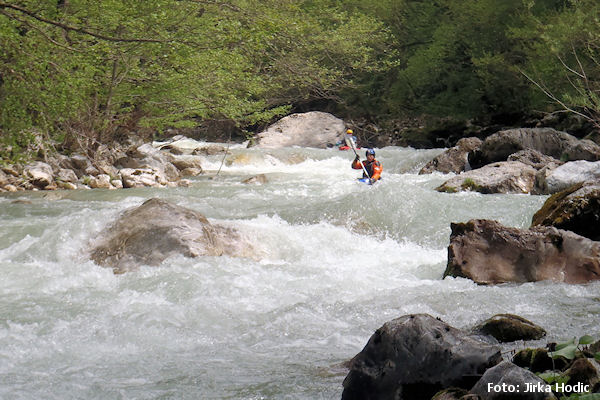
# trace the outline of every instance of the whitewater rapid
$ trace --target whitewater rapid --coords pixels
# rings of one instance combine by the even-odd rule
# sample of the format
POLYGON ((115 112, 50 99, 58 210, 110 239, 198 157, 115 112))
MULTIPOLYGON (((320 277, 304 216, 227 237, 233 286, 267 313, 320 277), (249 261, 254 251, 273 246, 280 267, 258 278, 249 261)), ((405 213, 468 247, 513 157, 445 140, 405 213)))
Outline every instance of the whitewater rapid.
POLYGON ((599 284, 569 285, 541 282, 518 285, 478 286, 466 279, 441 278, 446 265, 450 223, 476 218, 495 219, 508 226, 529 227, 532 215, 545 202, 545 196, 458 194, 438 193, 433 189, 451 176, 442 174, 418 175, 418 169, 442 150, 418 150, 394 147, 378 149, 377 158, 384 164, 383 180, 372 187, 356 182, 360 172, 351 169, 352 154, 332 149, 303 149, 259 150, 234 146, 224 160, 221 154, 204 158, 205 174, 194 179, 190 188, 36 192, 0 194, 0 399, 339 399, 345 372, 340 365, 361 350, 373 332, 388 320, 409 313, 429 313, 456 327, 466 328, 496 313, 516 313, 546 328, 549 340, 561 340, 584 334, 595 334, 600 313, 599 284), (135 272, 117 276, 90 261, 87 252, 98 233, 125 210, 136 206, 154 196, 201 212, 212 222, 235 227, 259 250, 259 260, 229 257, 170 258, 159 267, 143 267, 135 272), (240 181, 264 173, 268 183, 248 186, 240 181))

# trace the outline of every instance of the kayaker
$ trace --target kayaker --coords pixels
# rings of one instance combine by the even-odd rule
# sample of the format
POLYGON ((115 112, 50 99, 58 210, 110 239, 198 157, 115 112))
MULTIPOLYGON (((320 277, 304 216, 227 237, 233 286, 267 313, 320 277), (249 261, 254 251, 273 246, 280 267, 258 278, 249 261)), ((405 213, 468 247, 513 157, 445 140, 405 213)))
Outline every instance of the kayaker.
POLYGON ((355 135, 354 137, 353 130, 351 129, 347 129, 345 138, 335 144, 339 146, 340 150, 347 150, 351 148, 348 145, 348 140, 351 140, 353 143, 355 148, 358 148, 357 143, 357 139, 355 135))
POLYGON ((380 179, 383 168, 380 162, 375 159, 375 150, 371 148, 366 150, 366 160, 362 161, 362 165, 358 154, 352 163, 352 169, 364 169, 363 174, 363 178, 369 178, 369 183, 372 184, 380 179))

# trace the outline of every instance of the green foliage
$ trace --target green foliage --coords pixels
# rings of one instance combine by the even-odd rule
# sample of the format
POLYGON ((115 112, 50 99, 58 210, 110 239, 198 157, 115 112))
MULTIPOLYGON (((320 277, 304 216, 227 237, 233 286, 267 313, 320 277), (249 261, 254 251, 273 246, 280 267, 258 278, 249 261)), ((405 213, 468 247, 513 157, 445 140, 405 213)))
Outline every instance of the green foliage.
POLYGON ((558 357, 564 357, 570 360, 574 359, 577 351, 583 350, 583 346, 589 345, 594 343, 594 338, 589 335, 585 335, 577 339, 578 338, 573 338, 569 341, 557 344, 554 351, 547 354, 554 359, 558 357))
POLYGON ((363 13, 345 10, 339 3, 325 0, 314 1, 236 0, 220 2, 205 2, 158 0, 150 2, 72 0, 61 2, 46 0, 23 0, 0 4, 0 131, 11 137, 26 129, 37 127, 69 142, 89 147, 111 139, 123 129, 142 125, 158 129, 171 126, 193 126, 200 120, 229 120, 242 127, 261 123, 287 113, 294 102, 336 98, 341 90, 352 86, 357 75, 378 70, 382 64, 376 45, 384 41, 385 29, 376 19, 363 13))
MULTIPOLYGON (((577 339, 578 338, 573 338, 569 341, 557 344, 554 351, 547 354, 553 359, 563 357, 569 360, 575 359, 578 351, 584 350, 586 346, 593 344, 595 340, 591 335, 585 335, 577 339)), ((548 384, 556 385, 567 384, 569 380, 569 376, 559 374, 554 371, 547 372, 536 374, 548 384)), ((600 393, 573 393, 568 396, 564 395, 559 396, 561 399, 574 400, 600 400, 600 393)), ((600 359, 600 352, 594 354, 594 359, 600 359)))
POLYGON ((528 22, 528 29, 515 30, 514 35, 531 42, 531 56, 524 72, 537 87, 540 103, 545 102, 580 114, 600 126, 600 98, 598 94, 600 89, 600 18, 600 3, 589 0, 564 0, 564 6, 546 14, 543 18, 531 18, 528 22))
POLYGON ((159 131, 168 127, 192 127, 203 121, 231 121, 243 131, 287 113, 296 106, 321 101, 338 104, 344 112, 380 119, 415 114, 487 120, 534 110, 554 111, 561 106, 600 122, 600 4, 594 0, 439 0, 434 2, 411 0, 226 0, 220 1, 40 0, 0 1, 0 132, 5 156, 15 157, 23 147, 19 134, 32 129, 46 132, 69 147, 93 148, 99 142, 111 141, 122 132, 145 126, 159 131))

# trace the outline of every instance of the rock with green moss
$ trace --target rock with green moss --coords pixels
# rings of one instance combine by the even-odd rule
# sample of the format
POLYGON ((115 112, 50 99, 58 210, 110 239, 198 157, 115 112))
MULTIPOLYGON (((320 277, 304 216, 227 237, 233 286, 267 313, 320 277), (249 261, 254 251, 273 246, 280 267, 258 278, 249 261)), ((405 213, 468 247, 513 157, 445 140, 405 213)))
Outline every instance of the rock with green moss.
POLYGON ((533 372, 542 372, 555 369, 562 370, 570 363, 565 357, 559 357, 553 360, 549 355, 547 349, 543 348, 527 348, 519 351, 513 357, 512 362, 519 367, 526 368, 533 372))
POLYGON ((500 342, 512 342, 518 340, 538 340, 545 336, 546 332, 543 328, 524 318, 513 314, 497 314, 479 324, 473 329, 477 334, 490 335, 500 342))
POLYGON ((596 181, 591 181, 574 185, 548 198, 540 210, 535 213, 532 220, 532 226, 553 226, 557 228, 571 231, 595 241, 600 241, 600 182, 596 181))

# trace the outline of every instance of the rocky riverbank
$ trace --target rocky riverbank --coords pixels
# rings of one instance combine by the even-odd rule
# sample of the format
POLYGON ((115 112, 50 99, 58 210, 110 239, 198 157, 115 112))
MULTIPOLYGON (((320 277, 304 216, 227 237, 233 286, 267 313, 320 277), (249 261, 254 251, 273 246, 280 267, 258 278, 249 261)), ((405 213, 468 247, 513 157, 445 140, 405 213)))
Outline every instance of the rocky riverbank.
POLYGON ((202 155, 226 153, 226 147, 218 145, 208 145, 182 137, 175 137, 167 142, 144 143, 133 138, 123 144, 115 143, 112 147, 104 146, 99 147, 92 157, 82 154, 67 155, 55 154, 44 157, 44 159, 25 164, 4 166, 0 168, 0 192, 13 192, 27 190, 41 190, 112 189, 144 187, 172 187, 189 185, 188 177, 196 176, 202 173, 202 155))
POLYGON ((527 348, 508 352, 499 344, 517 341, 539 339, 545 335, 544 329, 518 316, 505 314, 494 316, 470 329, 457 329, 427 314, 414 314, 403 316, 387 322, 373 334, 364 348, 348 364, 349 372, 344 381, 342 400, 369 399, 436 400, 554 399, 600 392, 600 366, 594 357, 599 357, 600 341, 593 343, 592 337, 585 337, 563 344, 550 343, 544 348, 527 348))

